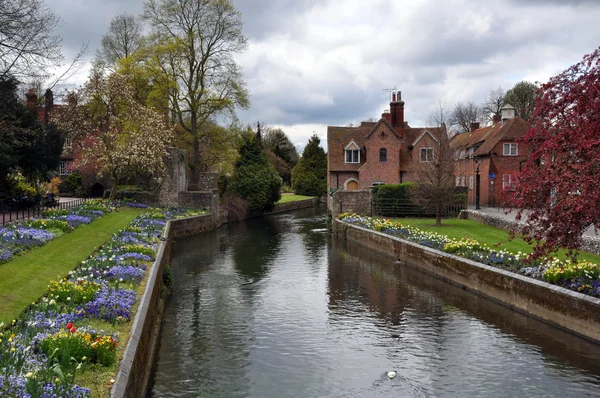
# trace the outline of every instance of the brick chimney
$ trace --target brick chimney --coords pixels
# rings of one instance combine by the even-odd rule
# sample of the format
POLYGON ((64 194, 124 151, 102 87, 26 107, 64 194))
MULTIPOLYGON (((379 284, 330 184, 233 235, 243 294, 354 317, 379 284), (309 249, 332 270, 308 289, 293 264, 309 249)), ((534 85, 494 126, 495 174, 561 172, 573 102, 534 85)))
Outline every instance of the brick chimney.
POLYGON ((394 128, 400 129, 404 128, 404 103, 401 99, 401 91, 395 91, 397 92, 392 92, 392 96, 390 104, 391 123, 394 128))
POLYGON ((26 105, 28 109, 35 109, 37 106, 37 96, 32 88, 31 87, 26 95, 26 105))
POLYGON ((492 119, 493 123, 494 124, 499 123, 501 120, 501 116, 496 114, 494 114, 492 119))
POLYGON ((478 122, 471 122, 470 125, 470 131, 473 132, 479 129, 480 127, 480 123, 478 122))
POLYGON ((48 89, 47 89, 45 93, 45 99, 44 116, 44 120, 46 124, 49 122, 51 111, 52 113, 53 103, 53 94, 52 90, 48 89))
POLYGON ((389 110, 385 110, 382 114, 381 117, 387 121, 387 122, 391 123, 391 114, 389 110))

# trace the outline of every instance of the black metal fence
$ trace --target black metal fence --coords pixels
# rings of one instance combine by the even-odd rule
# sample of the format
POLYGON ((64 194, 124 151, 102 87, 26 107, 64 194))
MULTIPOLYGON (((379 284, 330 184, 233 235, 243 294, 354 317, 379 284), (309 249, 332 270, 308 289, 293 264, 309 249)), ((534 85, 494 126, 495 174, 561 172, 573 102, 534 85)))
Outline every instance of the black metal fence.
MULTIPOLYGON (((426 218, 436 217, 436 208, 419 206, 417 205, 409 199, 382 199, 372 200, 372 215, 375 216, 401 218, 401 217, 426 218)), ((442 208, 442 217, 456 217, 463 210, 467 208, 467 204, 466 201, 461 200, 451 204, 447 205, 442 208)))
POLYGON ((86 198, 82 198, 78 199, 72 200, 66 202, 51 204, 40 204, 39 206, 35 206, 13 210, 10 205, 4 203, 0 207, 5 210, 1 212, 0 217, 1 225, 9 224, 9 223, 20 220, 37 217, 41 217, 43 211, 51 209, 64 210, 80 205, 90 200, 86 198))

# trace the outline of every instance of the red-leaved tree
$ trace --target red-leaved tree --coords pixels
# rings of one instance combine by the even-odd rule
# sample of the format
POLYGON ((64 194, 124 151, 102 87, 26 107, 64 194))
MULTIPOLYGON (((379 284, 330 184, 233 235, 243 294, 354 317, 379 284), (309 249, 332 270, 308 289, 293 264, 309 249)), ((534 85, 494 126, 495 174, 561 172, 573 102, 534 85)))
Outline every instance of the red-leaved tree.
POLYGON ((585 56, 582 61, 549 80, 538 92, 532 117, 532 127, 523 139, 534 148, 532 155, 525 164, 519 176, 513 199, 514 206, 518 209, 517 220, 525 219, 525 226, 521 232, 529 242, 535 244, 533 256, 538 257, 550 254, 562 247, 569 249, 569 254, 574 257, 581 246, 583 232, 592 225, 600 229, 600 47, 592 53, 585 56))

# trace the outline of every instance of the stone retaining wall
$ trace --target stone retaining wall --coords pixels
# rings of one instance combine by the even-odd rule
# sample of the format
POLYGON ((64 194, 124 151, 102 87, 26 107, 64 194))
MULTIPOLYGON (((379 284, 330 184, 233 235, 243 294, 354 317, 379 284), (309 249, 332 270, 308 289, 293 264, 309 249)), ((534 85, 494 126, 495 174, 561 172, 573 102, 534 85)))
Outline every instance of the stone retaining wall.
POLYGON ((600 299, 585 295, 514 273, 482 264, 443 252, 422 246, 388 235, 335 220, 334 229, 336 236, 394 258, 402 263, 491 299, 518 311, 598 343, 600 342, 600 299))
MULTIPOLYGON (((145 397, 152 369, 160 331, 160 325, 166 297, 166 290, 163 279, 163 270, 170 260, 172 240, 218 228, 222 223, 216 215, 208 214, 201 216, 197 216, 168 221, 163 235, 164 241, 160 244, 156 259, 150 270, 145 289, 132 325, 132 333, 119 366, 115 383, 111 390, 111 397, 118 398, 137 398, 145 397)), ((316 206, 319 198, 313 198, 307 200, 292 202, 276 205, 273 210, 252 215, 248 218, 274 214, 316 206)))
MULTIPOLYGON (((510 230, 516 227, 518 231, 525 224, 522 222, 518 223, 518 222, 501 217, 488 214, 474 210, 462 210, 458 218, 473 220, 483 224, 506 230, 510 230)), ((600 256, 600 237, 584 236, 582 238, 582 245, 581 250, 589 252, 600 256)))

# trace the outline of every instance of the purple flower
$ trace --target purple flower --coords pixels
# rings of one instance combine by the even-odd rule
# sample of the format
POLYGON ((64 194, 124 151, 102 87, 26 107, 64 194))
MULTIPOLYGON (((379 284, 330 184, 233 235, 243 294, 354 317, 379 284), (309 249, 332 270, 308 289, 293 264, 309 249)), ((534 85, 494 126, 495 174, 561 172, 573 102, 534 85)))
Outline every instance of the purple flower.
POLYGON ((133 266, 115 266, 110 269, 106 275, 105 278, 110 281, 120 281, 129 282, 140 283, 144 276, 144 270, 133 266))
POLYGON ((97 294, 94 300, 83 306, 83 316, 92 317, 106 320, 110 322, 114 322, 119 318, 123 318, 129 321, 131 314, 131 310, 136 300, 136 292, 132 290, 122 289, 116 289, 105 287, 99 292, 97 294))

